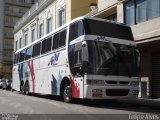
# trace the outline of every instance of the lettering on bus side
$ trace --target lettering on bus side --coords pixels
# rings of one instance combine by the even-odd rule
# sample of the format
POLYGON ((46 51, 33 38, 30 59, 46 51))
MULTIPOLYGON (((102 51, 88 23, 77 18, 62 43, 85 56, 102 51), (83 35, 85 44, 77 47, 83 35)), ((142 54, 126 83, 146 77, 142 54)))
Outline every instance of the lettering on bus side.
POLYGON ((58 53, 54 53, 51 58, 48 64, 48 66, 52 65, 50 66, 54 65, 57 65, 59 63, 57 63, 59 58, 60 52, 56 52, 58 53))

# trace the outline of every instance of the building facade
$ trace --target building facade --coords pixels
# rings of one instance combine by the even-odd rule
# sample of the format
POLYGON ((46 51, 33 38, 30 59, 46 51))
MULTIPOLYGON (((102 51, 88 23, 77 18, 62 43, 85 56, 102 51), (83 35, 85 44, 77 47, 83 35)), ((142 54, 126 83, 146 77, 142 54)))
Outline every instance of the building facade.
POLYGON ((14 36, 13 32, 15 23, 20 19, 23 15, 31 6, 37 0, 0 0, 0 35, 0 78, 11 78, 12 74, 13 54, 13 50, 14 36))
POLYGON ((97 4, 97 0, 87 0, 89 1, 84 0, 78 1, 80 0, 39 0, 38 2, 34 4, 30 10, 18 21, 14 28, 14 51, 15 51, 23 47, 36 40, 40 38, 59 27, 77 17, 82 16, 90 12, 90 4, 95 3, 93 4, 97 4))
POLYGON ((130 26, 131 26, 136 43, 141 55, 141 83, 145 83, 147 85, 143 85, 140 87, 144 87, 146 86, 147 92, 147 96, 151 98, 160 98, 160 0, 98 0, 98 12, 95 13, 91 16, 112 20, 126 24, 130 26))

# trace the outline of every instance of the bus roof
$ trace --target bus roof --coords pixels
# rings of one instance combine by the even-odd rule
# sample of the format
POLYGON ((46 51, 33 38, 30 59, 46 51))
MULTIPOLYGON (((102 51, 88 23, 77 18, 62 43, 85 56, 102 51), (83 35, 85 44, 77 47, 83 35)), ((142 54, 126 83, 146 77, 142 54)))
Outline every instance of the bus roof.
POLYGON ((127 27, 129 26, 127 26, 122 23, 120 23, 113 21, 105 19, 98 18, 86 16, 83 16, 76 18, 69 22, 56 29, 49 33, 38 39, 24 47, 17 50, 15 53, 18 53, 23 50, 29 47, 30 46, 35 44, 43 40, 43 39, 48 37, 61 30, 65 28, 71 24, 77 21, 84 19, 88 19, 100 21, 111 23, 112 23, 123 26, 127 27))

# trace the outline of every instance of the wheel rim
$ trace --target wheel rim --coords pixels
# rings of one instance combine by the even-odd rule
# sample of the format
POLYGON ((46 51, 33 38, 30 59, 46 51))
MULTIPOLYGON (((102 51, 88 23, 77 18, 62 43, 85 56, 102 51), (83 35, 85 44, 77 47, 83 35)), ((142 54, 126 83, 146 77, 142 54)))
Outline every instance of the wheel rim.
POLYGON ((25 86, 25 94, 28 95, 29 93, 29 85, 27 83, 25 86))
POLYGON ((28 95, 29 93, 28 89, 27 91, 26 89, 25 94, 28 95))
POLYGON ((71 100, 71 86, 66 86, 66 89, 65 87, 63 95, 64 97, 64 101, 66 102, 70 102, 71 100))

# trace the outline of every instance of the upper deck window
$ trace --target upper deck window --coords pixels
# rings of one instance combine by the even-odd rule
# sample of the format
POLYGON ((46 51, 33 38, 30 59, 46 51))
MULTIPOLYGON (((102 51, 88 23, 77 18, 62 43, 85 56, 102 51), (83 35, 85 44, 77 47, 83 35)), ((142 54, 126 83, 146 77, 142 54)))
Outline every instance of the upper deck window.
POLYGON ((31 58, 32 54, 32 46, 30 46, 30 47, 26 49, 25 58, 25 60, 27 60, 31 58))
POLYGON ((77 21, 79 22, 76 22, 70 25, 69 37, 69 41, 71 41, 75 39, 84 34, 83 23, 81 21, 77 21))
POLYGON ((56 33, 53 38, 53 44, 52 48, 53 50, 59 48, 63 46, 65 46, 66 40, 66 34, 67 32, 65 28, 64 30, 56 33))
POLYGON ((133 40, 133 36, 132 33, 131 28, 126 26, 113 23, 102 21, 94 20, 86 19, 85 18, 84 23, 85 34, 95 35, 99 36, 103 36, 115 38, 130 40, 133 40))
POLYGON ((66 43, 66 30, 64 30, 60 32, 59 47, 60 47, 65 45, 66 43))
POLYGON ((50 37, 48 38, 43 41, 42 40, 42 45, 41 54, 45 53, 49 51, 51 51, 52 39, 52 37, 50 37))
POLYGON ((25 50, 24 50, 20 52, 20 56, 19 61, 20 62, 24 61, 25 57, 25 50))
POLYGON ((33 47, 32 57, 36 57, 36 56, 40 55, 41 43, 42 42, 35 44, 33 47))

